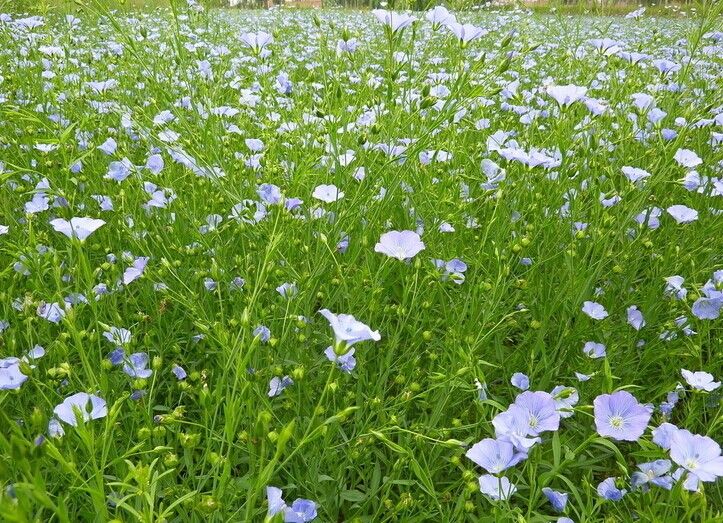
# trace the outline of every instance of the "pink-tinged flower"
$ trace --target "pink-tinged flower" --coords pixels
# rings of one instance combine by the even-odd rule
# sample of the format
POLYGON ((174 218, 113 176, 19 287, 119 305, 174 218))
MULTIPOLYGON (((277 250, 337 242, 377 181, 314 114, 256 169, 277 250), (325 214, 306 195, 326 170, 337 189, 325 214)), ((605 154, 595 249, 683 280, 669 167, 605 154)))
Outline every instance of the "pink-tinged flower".
POLYGON ((82 241, 86 239, 91 234, 106 223, 105 221, 98 219, 94 219, 87 217, 74 217, 69 220, 61 219, 54 219, 49 222, 54 229, 70 238, 77 238, 82 241))
POLYGON ((651 410, 648 406, 640 404, 633 395, 626 391, 619 391, 612 394, 599 395, 594 401, 594 413, 597 432, 602 436, 610 437, 616 440, 631 441, 637 441, 645 431, 651 416, 651 410))
POLYGON ((415 231, 403 230, 405 231, 392 231, 382 234, 379 241, 375 246, 375 251, 397 259, 401 261, 412 258, 426 248, 420 237, 415 231))

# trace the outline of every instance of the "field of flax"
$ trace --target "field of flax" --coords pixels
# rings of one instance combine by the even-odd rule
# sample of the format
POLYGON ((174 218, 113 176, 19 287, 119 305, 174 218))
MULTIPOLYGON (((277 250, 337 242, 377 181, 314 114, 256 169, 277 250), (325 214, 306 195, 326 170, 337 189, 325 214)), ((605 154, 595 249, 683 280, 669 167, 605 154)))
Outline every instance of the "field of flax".
POLYGON ((723 520, 722 396, 723 358, 723 4, 702 5, 694 19, 656 19, 641 11, 617 18, 539 15, 517 10, 452 13, 440 6, 423 13, 273 10, 258 12, 215 10, 174 2, 171 8, 116 13, 97 3, 76 14, 0 13, 0 517, 1 521, 113 522, 719 522, 723 520))

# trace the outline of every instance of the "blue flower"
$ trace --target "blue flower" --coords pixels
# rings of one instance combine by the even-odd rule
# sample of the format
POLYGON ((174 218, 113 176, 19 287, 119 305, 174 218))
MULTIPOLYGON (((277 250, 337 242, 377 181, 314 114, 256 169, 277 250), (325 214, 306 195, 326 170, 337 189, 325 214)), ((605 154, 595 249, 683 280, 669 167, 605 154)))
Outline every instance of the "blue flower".
POLYGON ((615 483, 617 478, 609 477, 600 483, 597 487, 597 492, 599 496, 605 499, 613 501, 620 501, 624 496, 627 492, 627 490, 617 488, 615 483))
POLYGON ((559 492, 547 487, 545 487, 541 490, 556 511, 560 512, 564 511, 568 500, 568 494, 566 493, 559 492))

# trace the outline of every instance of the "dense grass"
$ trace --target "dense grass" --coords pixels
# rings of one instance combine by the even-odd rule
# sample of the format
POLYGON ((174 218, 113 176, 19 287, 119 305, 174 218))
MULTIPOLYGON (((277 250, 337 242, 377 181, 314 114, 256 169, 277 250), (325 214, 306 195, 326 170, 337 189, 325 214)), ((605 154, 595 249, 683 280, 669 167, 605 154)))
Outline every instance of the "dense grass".
POLYGON ((723 516, 722 482, 701 482, 698 493, 676 486, 630 492, 618 503, 598 496, 597 484, 611 476, 628 490, 636 464, 670 457, 651 440, 651 430, 664 422, 721 441, 721 391, 691 390, 680 369, 723 375, 721 319, 701 319, 691 309, 723 262, 721 190, 723 111, 720 6, 694 20, 540 16, 519 11, 458 16, 490 31, 463 47, 449 30, 423 20, 393 34, 368 13, 199 11, 185 6, 120 15, 95 4, 75 22, 51 14, 36 28, 7 20, 0 22, 0 223, 9 227, 0 245, 0 358, 20 357, 39 344, 46 355, 19 363, 28 380, 15 390, 0 390, 0 512, 4 521, 264 521, 266 485, 281 487, 287 504, 299 497, 316 501, 319 521, 554 521, 557 515, 542 493, 543 486, 570 493, 565 515, 576 521, 720 521, 723 516), (507 501, 493 501, 479 492, 480 469, 464 455, 473 443, 496 435, 491 421, 521 393, 509 381, 516 371, 529 375, 530 390, 549 391, 561 384, 579 391, 575 411, 504 474, 518 489, 507 501), (618 441, 596 434, 592 404, 596 396, 624 388, 656 409, 638 442, 618 441), (357 367, 346 374, 323 355, 335 336, 319 309, 352 315, 381 334, 381 340, 356 343, 357 367), (62 421, 62 438, 47 428, 57 404, 81 390, 106 400, 108 413, 75 427, 62 421), (381 235, 391 229, 418 231, 426 248, 406 262, 374 252, 381 235), (260 201, 259 184, 276 184, 285 199, 265 205, 267 215, 234 219, 231 208, 246 200, 260 201), (540 149, 547 159, 535 168, 501 155, 492 136, 507 131, 523 150, 540 149), (49 220, 84 216, 107 222, 84 241, 57 233, 49 220), (150 377, 130 376, 108 358, 118 344, 129 354, 148 353, 150 377), (561 107, 549 94, 548 85, 587 86, 587 97, 561 107), (591 39, 614 38, 622 49, 648 55, 639 64, 597 49, 591 39), (690 170, 675 159, 681 149, 696 151, 700 178, 715 179, 692 188, 690 170), (265 54, 243 45, 239 35, 262 29, 274 34, 265 54), (445 277, 431 259, 465 261, 464 282, 445 277), (633 103, 635 93, 648 93, 665 116, 659 121, 633 103), (698 210, 697 220, 679 224, 666 210, 676 204, 698 210), (311 196, 321 184, 334 184, 345 196, 331 203, 311 196), (141 277, 124 285, 123 276, 137 257, 149 257, 141 277), (667 276, 685 277, 683 300, 665 292, 667 276), (610 316, 596 321, 582 311, 585 301, 602 303, 610 316), (38 306, 72 302, 55 324, 38 306), (591 359, 582 350, 588 340, 605 344, 606 357, 591 359), (115 344, 104 336, 113 327, 129 329, 131 341, 115 344), (269 398, 270 380, 288 375, 294 384, 269 398), (637 330, 626 321, 632 304, 644 314, 645 326, 637 330), (625 165, 646 170, 650 176, 633 184, 623 173, 625 165), (506 172, 494 182, 480 164, 490 159, 506 172), (106 178, 125 160, 132 167, 122 182, 106 178), (45 195, 49 208, 28 214, 27 202, 45 195), (681 67, 663 74, 653 60, 667 59, 681 67), (337 50, 339 40, 358 39, 354 53, 337 50), (659 408, 678 389, 679 400, 671 412, 659 408), (144 167, 155 153, 164 159, 162 170, 144 167), (655 207, 661 209, 658 228, 653 217, 635 218, 655 207), (97 196, 110 197, 113 210, 101 210, 97 196), (304 200, 295 210, 284 209, 290 197, 304 200), (287 282, 296 286, 285 298, 277 289, 287 282), (592 98, 607 109, 594 116, 592 98), (188 373, 182 380, 172 371, 177 364, 188 373), (402 147, 388 155, 379 145, 402 147))

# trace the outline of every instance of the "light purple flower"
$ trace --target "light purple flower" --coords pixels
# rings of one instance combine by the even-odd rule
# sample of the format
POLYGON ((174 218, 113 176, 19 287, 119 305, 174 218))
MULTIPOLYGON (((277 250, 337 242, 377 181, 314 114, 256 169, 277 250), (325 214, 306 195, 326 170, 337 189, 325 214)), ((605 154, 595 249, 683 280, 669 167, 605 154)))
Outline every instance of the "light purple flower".
POLYGON ((416 232, 408 230, 403 231, 392 231, 382 234, 379 241, 375 246, 375 251, 397 259, 401 261, 412 258, 426 248, 420 237, 416 232))
POLYGON ((557 512, 563 512, 567 504, 569 495, 566 493, 559 492, 547 487, 543 487, 542 491, 550 503, 557 512))
POLYGON ((677 464, 687 470, 701 481, 706 482, 712 482, 723 475, 723 459, 720 446, 710 437, 693 434, 686 430, 678 430, 671 435, 670 458, 677 464))
POLYGON ((516 486, 511 483, 507 477, 499 477, 487 474, 481 476, 479 479, 480 491, 489 498, 494 501, 509 499, 517 490, 516 486))
POLYGON ((152 375, 153 371, 148 368, 149 360, 148 354, 144 352, 138 352, 130 355, 124 363, 123 370, 127 375, 133 378, 140 378, 144 379, 148 378, 152 375))
POLYGON ((412 24, 416 19, 415 17, 402 13, 398 13, 381 9, 375 9, 371 12, 377 19, 381 23, 388 27, 394 32, 402 30, 412 24))
POLYGON ((42 303, 38 306, 37 311, 37 315, 42 318, 46 320, 56 324, 60 322, 64 317, 66 313, 65 309, 60 306, 59 304, 54 302, 55 303, 42 303))
POLYGON ((635 330, 639 330, 644 327, 646 323, 643 316, 642 312, 634 305, 627 308, 627 321, 635 330))
POLYGON ((487 34, 486 30, 480 27, 468 23, 462 24, 455 21, 448 21, 445 25, 457 38, 461 43, 466 44, 487 34))
POLYGON ((562 107, 566 107, 584 98, 587 93, 587 87, 572 85, 551 85, 546 88, 546 92, 550 96, 562 107))
POLYGON ((582 311, 591 318, 597 320, 602 320, 608 317, 608 313, 604 307, 600 304, 596 302, 590 301, 585 301, 582 308, 582 311))
POLYGON ((606 353, 606 348, 605 344, 589 341, 584 344, 583 351, 589 358, 596 359, 605 357, 606 353))
POLYGON ((694 151, 687 149, 678 149, 675 154, 674 158, 677 163, 683 167, 689 168, 693 168, 703 163, 701 159, 694 151))
POLYGON ((528 390, 530 384, 528 376, 522 373, 517 372, 512 375, 511 380, 511 384, 515 387, 523 391, 528 390))
POLYGON ((379 341, 381 338, 379 331, 373 331, 370 327, 356 319, 353 315, 345 314, 335 314, 327 309, 322 309, 318 312, 327 319, 334 332, 337 344, 344 343, 348 348, 356 343, 369 340, 375 341, 379 341))
POLYGON ((288 376, 281 377, 283 378, 275 377, 272 378, 269 383, 269 387, 268 396, 273 397, 280 395, 283 391, 294 383, 292 379, 288 376))
POLYGON ((615 484, 617 478, 610 477, 601 482, 597 487, 597 492, 599 496, 605 499, 613 501, 620 501, 628 491, 624 489, 619 489, 615 484))
POLYGON ((517 450, 527 453, 530 448, 542 440, 538 437, 529 437, 532 433, 529 423, 529 414, 527 410, 512 403, 507 410, 500 413, 495 416, 492 421, 497 439, 511 442, 517 450))
POLYGON ((666 422, 652 430, 652 441, 663 449, 667 450, 671 448, 672 435, 681 429, 674 425, 666 422))
POLYGON ((312 193, 312 197, 326 203, 332 203, 342 199, 344 197, 345 193, 341 191, 334 185, 322 185, 317 186, 312 193))
POLYGON ((340 369, 346 373, 351 373, 356 365, 356 359, 354 358, 355 348, 350 348, 345 354, 337 355, 333 346, 328 346, 324 353, 328 360, 334 363, 337 363, 340 369))
POLYGON ((284 512, 284 523, 304 523, 312 521, 317 517, 316 503, 308 499, 298 498, 293 502, 291 506, 287 506, 284 512))
POLYGON ((179 381, 182 380, 186 379, 187 375, 187 374, 186 370, 182 367, 176 364, 173 364, 172 368, 172 372, 179 381))
POLYGON ((723 293, 718 293, 720 294, 712 297, 699 297, 693 304, 691 311, 696 318, 704 320, 712 320, 716 319, 720 316, 720 312, 723 307, 723 293))
POLYGON ((673 478, 668 473, 671 468, 671 464, 670 460, 660 459, 652 462, 644 463, 638 465, 639 471, 634 472, 631 476, 631 484, 634 490, 640 488, 646 490, 649 483, 663 488, 667 490, 671 490, 673 483, 673 478))
POLYGON ((95 231, 106 223, 105 221, 98 219, 94 219, 87 217, 75 217, 70 219, 70 221, 63 219, 54 219, 49 222, 54 229, 70 238, 77 238, 82 241, 83 241, 95 231))
POLYGON ((257 32, 251 32, 242 34, 240 37, 241 42, 252 49, 258 51, 264 48, 268 45, 273 42, 273 37, 271 34, 261 31, 257 32))
POLYGON ((63 402, 56 406, 53 411, 56 417, 61 421, 72 426, 77 426, 76 412, 79 414, 81 419, 85 422, 105 417, 108 412, 105 400, 95 395, 91 395, 83 392, 79 392, 66 398, 63 402))
POLYGON ((528 434, 532 436, 537 436, 543 432, 550 431, 555 431, 559 429, 560 416, 557 411, 555 402, 553 398, 549 393, 542 391, 526 391, 516 397, 514 404, 525 411, 528 428, 528 434))
POLYGON ((0 359, 0 390, 12 390, 19 389, 28 377, 20 371, 20 367, 21 359, 14 357, 7 357, 9 358, 0 359))
POLYGON ((497 474, 517 464, 527 458, 527 453, 517 451, 512 443, 507 441, 489 438, 485 438, 471 447, 465 455, 471 460, 488 472, 492 474, 497 474))
POLYGON ((651 409, 644 405, 639 404, 634 396, 626 391, 619 391, 612 394, 599 395, 594 401, 594 413, 597 432, 602 436, 610 437, 616 440, 637 441, 645 431, 651 416, 651 409))
POLYGON ((694 389, 711 392, 721 386, 721 382, 715 382, 712 374, 702 371, 692 372, 682 368, 681 373, 686 382, 694 389))
POLYGON ((698 211, 695 210, 684 205, 678 205, 674 205, 667 208, 666 212, 673 217, 678 224, 685 224, 690 223, 698 219, 698 211))
POLYGON ((132 265, 125 270, 123 274, 122 280, 124 285, 128 285, 142 276, 143 273, 149 260, 149 257, 138 257, 133 261, 132 265))

